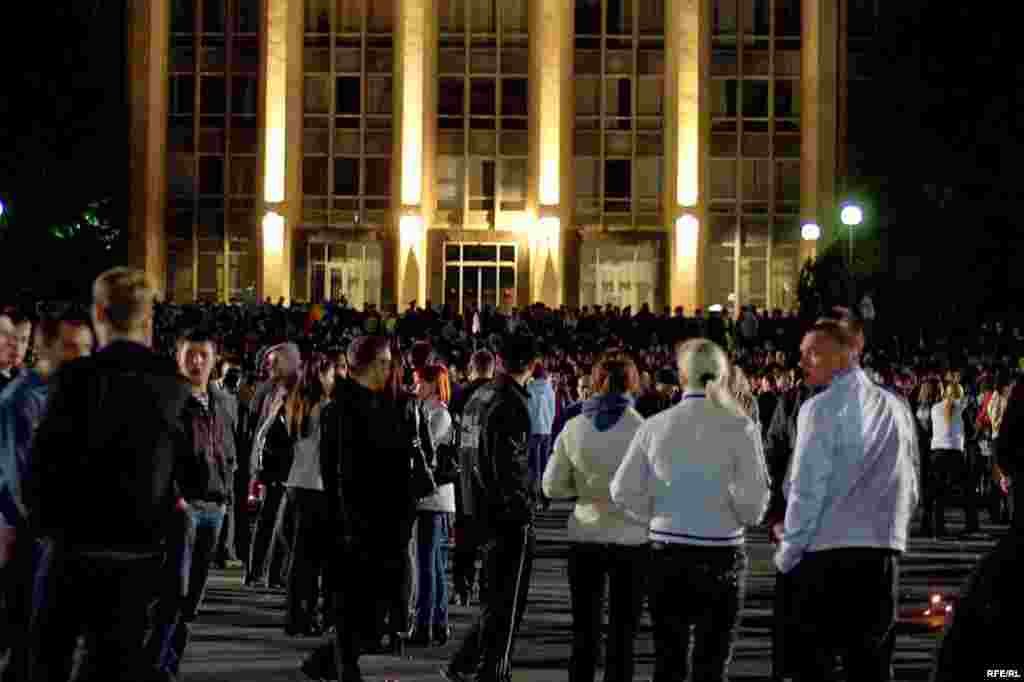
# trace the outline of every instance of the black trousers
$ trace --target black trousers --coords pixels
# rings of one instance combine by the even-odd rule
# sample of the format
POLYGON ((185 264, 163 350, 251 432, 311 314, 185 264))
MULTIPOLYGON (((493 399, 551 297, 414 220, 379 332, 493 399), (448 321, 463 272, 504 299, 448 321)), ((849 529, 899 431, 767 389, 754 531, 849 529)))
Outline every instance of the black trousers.
POLYGON ((966 519, 966 530, 977 530, 979 525, 975 487, 971 469, 963 451, 936 449, 930 453, 929 479, 927 484, 928 490, 928 505, 925 509, 925 527, 931 529, 937 534, 944 534, 946 529, 945 517, 946 509, 951 503, 956 492, 962 492, 966 519))
POLYGON ((17 536, 13 546, 13 553, 7 565, 0 570, 0 652, 9 651, 10 657, 2 678, 6 682, 16 682, 26 678, 29 626, 33 603, 33 582, 38 553, 35 542, 25 526, 21 525, 17 529, 17 536))
POLYGON ((285 487, 279 483, 267 484, 265 498, 259 512, 252 540, 246 577, 247 581, 268 581, 276 582, 282 578, 284 554, 274 550, 275 530, 282 503, 285 498, 285 487))
POLYGON ((794 642, 797 622, 795 622, 793 613, 791 580, 788 575, 777 571, 773 599, 772 658, 772 674, 773 680, 781 680, 790 674, 794 667, 794 663, 799 657, 799 642, 794 642))
POLYGON ((653 621, 656 661, 654 682, 673 682, 686 679, 688 674, 687 654, 690 649, 690 626, 694 627, 692 661, 693 679, 704 682, 715 680, 725 681, 745 594, 745 587, 748 561, 745 548, 739 547, 724 548, 652 543, 648 601, 653 621))
POLYGON ((302 632, 316 621, 316 612, 321 590, 321 581, 324 576, 328 554, 325 550, 330 545, 326 492, 292 487, 287 493, 293 516, 293 530, 291 544, 292 557, 288 580, 286 628, 302 632))
POLYGON ((821 682, 833 679, 835 652, 839 652, 848 679, 860 682, 891 682, 892 641, 898 603, 899 560, 897 551, 871 548, 846 548, 807 553, 790 573, 795 621, 801 641, 801 655, 796 662, 797 674, 795 679, 801 682, 821 682))
POLYGON ((636 546, 581 542, 570 545, 568 561, 568 570, 573 619, 573 646, 569 672, 569 682, 593 682, 601 639, 605 586, 609 589, 609 631, 604 677, 605 682, 629 682, 633 679, 634 665, 633 659, 634 645, 643 602, 645 579, 650 551, 646 545, 636 546))
POLYGON ((487 589, 481 593, 481 611, 475 623, 458 648, 451 662, 452 669, 460 672, 476 673, 478 682, 494 682, 508 680, 511 674, 510 662, 515 638, 525 611, 536 545, 535 531, 532 524, 505 524, 490 528, 484 545, 486 556, 483 569, 487 575, 487 589))
POLYGON ((474 588, 479 578, 479 587, 481 594, 485 588, 486 576, 484 571, 478 573, 476 564, 477 558, 481 551, 481 532, 474 524, 471 518, 456 513, 455 528, 456 545, 452 554, 454 591, 456 595, 472 597, 474 588))
POLYGON ((71 673, 77 637, 82 633, 85 643, 84 670, 80 670, 77 679, 101 682, 117 681, 132 682, 166 679, 152 665, 145 654, 144 641, 149 622, 147 612, 161 583, 162 556, 121 557, 115 558, 67 553, 57 547, 52 549, 47 579, 45 605, 34 614, 31 637, 30 678, 35 682, 67 682, 71 673))

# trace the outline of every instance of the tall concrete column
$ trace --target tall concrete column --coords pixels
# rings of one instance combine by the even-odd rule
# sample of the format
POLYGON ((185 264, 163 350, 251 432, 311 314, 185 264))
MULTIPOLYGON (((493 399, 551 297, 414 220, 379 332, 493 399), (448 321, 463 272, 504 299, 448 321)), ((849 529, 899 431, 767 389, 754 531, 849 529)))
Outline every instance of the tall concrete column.
POLYGON ((434 175, 436 138, 438 19, 429 0, 394 0, 397 4, 396 10, 394 111, 395 115, 395 147, 393 156, 396 167, 392 192, 392 204, 397 207, 395 229, 388 236, 388 241, 397 246, 397 252, 392 252, 391 259, 395 264, 394 289, 399 310, 411 300, 422 306, 427 299, 428 245, 427 233, 432 221, 434 205, 434 175))
POLYGON ((665 256, 669 292, 666 301, 671 307, 683 306, 690 315, 703 301, 703 254, 706 240, 705 149, 710 123, 706 102, 707 77, 710 57, 708 3, 704 0, 666 0, 666 18, 665 141, 665 221, 667 252, 665 256))
POLYGON ((835 191, 837 104, 837 85, 838 13, 835 0, 802 0, 802 48, 801 81, 802 97, 801 128, 801 220, 817 222, 821 229, 821 238, 818 243, 818 249, 824 249, 836 238, 838 221, 835 191))
POLYGON ((302 70, 303 0, 267 0, 262 30, 262 78, 261 102, 262 136, 260 148, 263 168, 263 208, 256 242, 258 246, 257 290, 260 300, 265 298, 290 300, 293 232, 301 214, 301 196, 302 70))
POLYGON ((572 199, 567 180, 572 172, 571 146, 574 111, 571 103, 574 95, 572 81, 574 48, 573 39, 573 3, 531 0, 529 7, 530 63, 529 78, 530 117, 528 183, 528 212, 537 218, 530 225, 530 303, 541 302, 552 307, 558 307, 566 300, 565 233, 571 226, 572 214, 570 208, 572 199))
POLYGON ((162 295, 167 288, 165 219, 167 198, 166 147, 168 113, 170 0, 131 0, 128 4, 128 91, 130 112, 129 205, 129 260, 132 265, 149 273, 162 295))

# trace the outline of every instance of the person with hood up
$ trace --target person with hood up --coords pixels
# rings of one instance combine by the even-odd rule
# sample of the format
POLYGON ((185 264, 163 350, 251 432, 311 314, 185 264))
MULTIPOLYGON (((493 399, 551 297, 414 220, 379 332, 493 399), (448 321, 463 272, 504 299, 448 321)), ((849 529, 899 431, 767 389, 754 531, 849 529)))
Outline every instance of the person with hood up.
POLYGON ((636 365, 630 359, 610 359, 599 363, 594 374, 597 393, 583 404, 583 413, 569 421, 556 440, 554 452, 543 474, 543 491, 550 498, 576 498, 575 508, 567 523, 570 545, 568 564, 573 620, 573 646, 569 678, 575 682, 593 682, 601 637, 602 605, 606 583, 610 583, 610 605, 608 651, 605 663, 606 677, 623 682, 633 679, 633 648, 641 611, 647 551, 647 519, 626 512, 611 501, 610 484, 634 436, 645 420, 633 406, 632 394, 639 386, 636 365))

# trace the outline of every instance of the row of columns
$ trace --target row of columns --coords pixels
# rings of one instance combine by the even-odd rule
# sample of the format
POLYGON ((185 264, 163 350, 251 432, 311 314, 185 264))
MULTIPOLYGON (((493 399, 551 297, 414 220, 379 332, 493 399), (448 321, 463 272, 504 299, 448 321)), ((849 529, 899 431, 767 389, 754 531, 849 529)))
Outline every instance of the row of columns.
MULTIPOLYGON (((574 52, 574 4, 565 0, 530 0, 530 23, 528 216, 530 300, 556 306, 567 301, 566 283, 579 280, 566 254, 579 247, 573 226, 574 196, 571 148, 575 113, 572 80, 574 52)), ((707 234, 707 168, 705 151, 710 135, 709 88, 711 0, 666 0, 666 150, 664 187, 667 302, 690 310, 702 304, 702 274, 707 234)), ((395 2, 394 153, 392 167, 392 206, 398 207, 385 242, 384 286, 392 285, 396 302, 428 300, 429 232, 433 223, 437 127, 438 21, 432 0, 380 0, 395 2)), ((261 98, 262 215, 256 241, 258 256, 257 290, 260 297, 291 299, 290 280, 294 233, 302 215, 301 173, 303 112, 303 0, 266 0, 262 29, 261 98)), ((131 172, 130 233, 132 262, 153 274, 162 291, 166 285, 166 147, 170 0, 130 0, 128 30, 131 121, 131 172)), ((803 0, 801 218, 825 226, 833 203, 835 182, 838 15, 834 0, 803 0)), ((804 245, 801 256, 813 255, 813 244, 804 245)))

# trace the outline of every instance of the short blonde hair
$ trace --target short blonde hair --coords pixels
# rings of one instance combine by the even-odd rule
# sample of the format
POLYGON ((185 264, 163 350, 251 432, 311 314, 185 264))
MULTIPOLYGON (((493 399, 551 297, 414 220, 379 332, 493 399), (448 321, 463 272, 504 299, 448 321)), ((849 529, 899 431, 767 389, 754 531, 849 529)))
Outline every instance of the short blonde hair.
POLYGON ((107 323, 117 332, 133 332, 144 326, 152 317, 157 290, 148 274, 141 270, 127 267, 115 267, 97 276, 93 286, 93 301, 105 310, 107 323))

